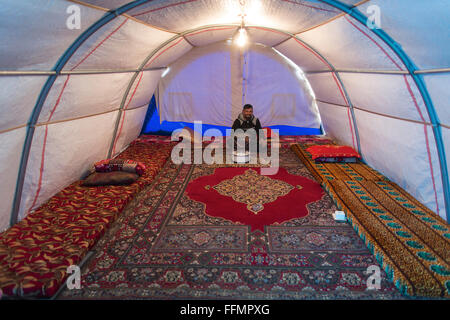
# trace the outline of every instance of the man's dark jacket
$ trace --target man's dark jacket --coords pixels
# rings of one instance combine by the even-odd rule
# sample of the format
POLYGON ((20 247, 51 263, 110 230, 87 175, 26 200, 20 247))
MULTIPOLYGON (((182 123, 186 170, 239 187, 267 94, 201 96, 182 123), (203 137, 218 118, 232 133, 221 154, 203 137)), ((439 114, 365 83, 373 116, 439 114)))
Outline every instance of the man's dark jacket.
POLYGON ((234 130, 241 129, 245 132, 247 129, 254 128, 256 131, 258 137, 259 135, 259 130, 262 129, 259 119, 257 118, 253 115, 252 116, 250 120, 245 119, 242 113, 240 113, 238 117, 234 122, 232 128, 234 130))

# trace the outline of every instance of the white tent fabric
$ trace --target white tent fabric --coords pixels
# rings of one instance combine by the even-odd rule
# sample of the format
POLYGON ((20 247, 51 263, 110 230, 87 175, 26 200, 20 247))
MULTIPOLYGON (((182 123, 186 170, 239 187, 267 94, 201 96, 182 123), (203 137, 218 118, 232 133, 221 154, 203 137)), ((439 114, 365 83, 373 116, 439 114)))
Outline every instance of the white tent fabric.
POLYGON ((92 69, 118 69, 137 68, 148 54, 150 48, 155 48, 163 42, 169 40, 174 34, 149 27, 128 18, 119 17, 111 23, 101 28, 81 46, 66 65, 65 68, 70 70, 77 69, 89 70, 92 69))
POLYGON ((327 134, 335 139, 340 143, 344 145, 353 146, 355 142, 352 125, 353 126, 349 113, 346 107, 341 107, 319 101, 317 101, 320 113, 322 118, 324 129, 327 134))
POLYGON ((396 65, 401 65, 401 62, 386 44, 377 41, 367 34, 364 30, 359 31, 365 27, 355 27, 356 23, 351 21, 347 16, 344 16, 312 30, 298 34, 298 37, 315 48, 319 48, 322 55, 326 56, 336 69, 368 69, 397 70, 396 65), (389 53, 389 57, 385 55, 385 51, 389 53))
POLYGON ((2 110, 0 120, 0 132, 18 127, 23 126, 28 120, 41 90, 47 79, 47 76, 0 76, 0 94, 2 105, 2 110), (4 110, 5 106, 10 106, 9 111, 4 110))
POLYGON ((261 45, 253 45, 247 48, 244 52, 235 46, 230 40, 194 49, 170 66, 169 72, 161 79, 158 89, 158 102, 161 120, 191 122, 195 119, 209 125, 230 126, 241 111, 244 104, 249 103, 253 105, 255 114, 260 120, 263 126, 282 125, 312 128, 320 128, 320 119, 314 97, 306 80, 295 66, 271 48, 261 45))
POLYGON ((93 115, 105 112, 109 112, 117 109, 132 75, 131 73, 116 73, 113 74, 66 75, 58 77, 43 106, 39 119, 39 123, 45 123, 51 121, 58 121, 93 115), (92 84, 86 87, 86 83, 92 84), (102 91, 102 95, 97 94, 102 91))
MULTIPOLYGON (((425 75, 424 78, 426 84, 429 92, 433 100, 436 111, 440 120, 442 124, 446 125, 448 131, 450 124, 450 109, 448 103, 450 100, 450 92, 448 89, 448 83, 450 83, 450 74, 432 74, 428 75, 425 75)), ((443 127, 443 128, 445 132, 445 128, 443 127)))
POLYGON ((351 73, 342 73, 340 76, 346 89, 351 97, 353 104, 363 109, 383 114, 412 120, 421 121, 421 114, 428 123, 429 119, 426 108, 414 83, 410 76, 400 75, 363 74, 351 73), (413 99, 417 101, 418 107, 414 104, 413 99), (409 90, 414 94, 412 96, 409 90))
POLYGON ((15 186, 17 179, 17 173, 19 169, 21 153, 25 139, 26 129, 24 128, 17 129, 8 132, 0 134, 0 144, 2 147, 2 151, 0 154, 0 159, 2 164, 0 171, 2 178, 2 182, 0 185, 0 189, 2 200, 0 203, 0 225, 2 226, 2 230, 7 228, 10 223, 10 214, 14 198, 15 186))
POLYGON ((34 1, 1 1, 1 19, 2 28, 0 28, 0 50, 1 54, 0 67, 4 70, 50 70, 65 51, 76 39, 79 35, 102 16, 105 12, 84 6, 78 6, 80 15, 83 19, 79 29, 68 29, 66 23, 69 16, 66 12, 69 6, 74 4, 66 1, 57 1, 38 0, 34 1))
MULTIPOLYGON (((211 65, 210 73, 231 78, 229 82, 213 82, 208 85, 215 88, 203 97, 204 101, 229 101, 233 111, 189 113, 177 101, 186 101, 187 96, 177 95, 161 111, 166 119, 178 112, 187 121, 202 119, 206 122, 220 124, 231 121, 242 104, 242 95, 267 102, 272 100, 260 91, 268 82, 260 67, 267 60, 272 76, 286 79, 295 73, 295 68, 283 74, 279 52, 287 57, 306 73, 308 83, 298 84, 306 93, 312 87, 316 101, 305 95, 302 103, 296 103, 295 120, 290 125, 316 127, 321 119, 325 132, 340 142, 360 149, 365 161, 407 190, 437 214, 448 220, 450 202, 448 172, 450 149, 450 113, 448 109, 450 77, 450 29, 447 22, 450 7, 445 1, 371 0, 152 0, 54 0, 2 1, 0 13, 0 92, 1 101, 0 134, 0 170, 3 180, 0 190, 0 230, 4 230, 24 217, 58 191, 84 175, 94 161, 119 153, 139 134, 149 101, 158 86, 161 92, 178 66, 193 61, 192 56, 204 50, 209 54, 198 65, 211 63, 224 55, 221 45, 233 37, 243 21, 252 42, 266 46, 267 54, 252 49, 248 51, 249 71, 256 73, 261 81, 243 83, 240 59, 231 59, 229 64, 211 65), (379 28, 369 29, 365 23, 372 19, 373 12, 379 12, 379 28), (79 26, 69 27, 74 14, 79 16, 79 26), (161 78, 166 67, 171 67, 169 74, 161 78), (307 121, 300 122, 299 114, 306 115, 307 121)), ((272 114, 287 118, 286 110, 274 106, 272 114)), ((276 105, 284 105, 290 98, 281 95, 276 105)), ((269 90, 276 94, 281 86, 274 84, 269 90)), ((272 117, 261 115, 268 126, 272 117)), ((176 92, 185 92, 187 87, 180 86, 176 92)))
POLYGON ((19 215, 20 220, 28 214, 27 210, 37 207, 54 194, 72 182, 77 180, 86 175, 94 162, 106 157, 111 139, 117 111, 100 115, 69 121, 56 123, 46 126, 39 126, 36 130, 30 154, 27 173, 24 184, 24 190, 19 215))

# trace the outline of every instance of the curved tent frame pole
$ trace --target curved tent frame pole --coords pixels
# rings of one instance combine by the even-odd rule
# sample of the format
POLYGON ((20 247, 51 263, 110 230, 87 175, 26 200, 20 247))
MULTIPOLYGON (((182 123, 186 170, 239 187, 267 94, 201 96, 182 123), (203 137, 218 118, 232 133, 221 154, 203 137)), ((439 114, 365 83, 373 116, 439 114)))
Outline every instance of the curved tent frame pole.
MULTIPOLYGON (((394 40, 383 30, 374 28, 370 30, 393 50, 405 65, 410 75, 414 80, 419 91, 423 99, 431 122, 437 148, 440 166, 446 212, 447 222, 450 222, 450 191, 449 178, 446 157, 440 122, 431 98, 421 75, 416 73, 418 69, 412 60, 394 40)), ((348 14, 362 24, 367 25, 368 18, 363 14, 357 8, 349 6, 337 0, 318 0, 336 8, 348 14)))
MULTIPOLYGON (((112 154, 120 121, 125 103, 131 89, 137 77, 151 58, 160 50, 170 43, 180 38, 185 38, 185 36, 197 31, 217 27, 223 27, 227 26, 236 27, 240 27, 240 24, 223 24, 219 25, 210 25, 197 28, 183 32, 166 41, 150 53, 143 61, 138 69, 130 80, 130 82, 124 94, 119 111, 115 126, 114 132, 110 146, 110 149, 108 154, 108 158, 115 156, 112 154)), ((335 75, 342 89, 351 112, 351 115, 354 128, 358 152, 361 154, 360 140, 353 105, 344 84, 334 66, 316 49, 303 40, 299 39, 296 35, 282 30, 267 27, 252 25, 248 25, 249 28, 255 27, 278 32, 286 35, 297 40, 307 47, 325 61, 328 66, 335 75)), ((320 129, 323 134, 323 128, 321 123, 320 129)), ((351 126, 349 130, 352 130, 351 126)))
POLYGON ((17 222, 20 204, 28 161, 36 124, 38 120, 44 103, 57 77, 71 57, 84 42, 93 34, 102 27, 122 14, 151 0, 136 0, 108 12, 82 33, 62 55, 52 70, 55 73, 49 76, 40 93, 37 101, 32 111, 30 119, 27 125, 27 130, 21 158, 13 203, 10 220, 10 226, 13 226, 17 222))

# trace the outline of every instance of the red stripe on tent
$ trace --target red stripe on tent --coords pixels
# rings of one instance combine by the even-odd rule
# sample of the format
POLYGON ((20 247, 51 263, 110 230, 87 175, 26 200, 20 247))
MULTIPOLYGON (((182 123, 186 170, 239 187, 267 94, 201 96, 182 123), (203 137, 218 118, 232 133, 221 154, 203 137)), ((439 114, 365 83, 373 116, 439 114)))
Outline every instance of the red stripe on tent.
MULTIPOLYGON (((45 132, 43 146, 41 157, 40 174, 39 173, 38 187, 32 204, 30 208, 30 210, 34 207, 37 201, 42 185, 42 181, 44 168, 45 158, 45 154, 46 144, 48 132, 48 125, 45 125, 45 132)), ((56 109, 60 102, 63 93, 66 87, 70 77, 70 75, 68 75, 66 79, 62 89, 52 110, 46 122, 50 122, 53 115, 56 109)))
POLYGON ((131 16, 135 17, 149 13, 157 11, 170 7, 172 7, 184 4, 199 1, 197 0, 189 0, 187 1, 181 2, 168 5, 158 8, 149 10, 144 12, 133 15, 131 16))
POLYGON ((249 27, 247 28, 254 29, 259 29, 272 32, 275 33, 281 34, 285 36, 289 36, 285 33, 280 31, 267 28, 254 26, 249 27))
MULTIPOLYGON (((122 119, 120 128, 116 136, 113 146, 112 154, 114 155, 115 153, 116 144, 118 140, 122 130, 125 117, 125 111, 128 107, 134 97, 134 96, 141 81, 143 74, 143 72, 141 71, 139 80, 127 104, 124 109, 124 113, 122 119)), ((148 66, 152 63, 160 56, 164 53, 178 44, 184 39, 180 38, 177 42, 173 44, 166 48, 152 59, 146 66, 148 66)))
MULTIPOLYGON (((48 123, 45 127, 45 132, 42 151, 41 157, 41 161, 38 185, 31 207, 28 210, 28 214, 36 204, 37 200, 39 196, 42 185, 42 181, 45 161, 45 153, 48 131, 48 123)), ((83 62, 97 49, 108 39, 123 26, 128 19, 127 18, 103 40, 95 47, 77 64, 71 69, 72 71, 76 68, 83 62)), ((50 122, 56 109, 60 102, 63 93, 67 85, 70 78, 69 74, 66 79, 62 89, 54 106, 46 122, 50 122)))
POLYGON ((428 136, 427 127, 424 123, 423 128, 424 126, 424 131, 426 142, 428 159, 430 166, 431 171, 431 175, 433 186, 435 197, 436 206, 437 210, 437 214, 439 215, 439 208, 437 194, 436 189, 434 176, 432 163, 431 154, 429 146, 428 136))
POLYGON ((370 35, 365 32, 350 20, 347 15, 345 15, 345 19, 353 26, 362 33, 368 38, 384 53, 399 70, 403 70, 399 64, 394 60, 384 48, 373 39, 370 35))
MULTIPOLYGON (((402 70, 401 66, 395 61, 383 47, 379 44, 369 35, 356 25, 346 16, 345 15, 346 20, 357 29, 373 42, 393 63, 399 70, 402 70)), ((421 118, 422 122, 426 122, 416 100, 414 95, 408 82, 407 79, 406 75, 403 75, 406 85, 415 105, 418 112, 421 118)))
POLYGON ((45 158, 45 152, 46 144, 45 142, 47 138, 48 130, 48 125, 45 126, 44 142, 41 156, 41 160, 40 173, 38 183, 38 187, 32 204, 29 210, 29 211, 36 205, 37 199, 40 193, 42 184, 43 170, 45 158))
MULTIPOLYGON (((305 45, 300 41, 298 39, 294 37, 295 41, 296 41, 315 56, 327 66, 332 73, 331 73, 334 80, 339 90, 339 91, 347 106, 349 109, 349 103, 337 78, 331 67, 322 57, 305 45)), ((355 140, 352 123, 352 120, 350 114, 350 110, 347 110, 348 117, 352 138, 353 148, 356 149, 355 140)))
POLYGON ((302 6, 306 7, 323 11, 335 13, 341 13, 338 11, 317 7, 310 5, 308 5, 289 0, 283 0, 281 1, 286 2, 302 6))
MULTIPOLYGON (((439 214, 439 207, 437 197, 437 193, 434 176, 434 172, 432 163, 429 143, 428 136, 426 129, 426 125, 424 125, 425 138, 426 142, 426 146, 429 163, 435 197, 437 214, 439 214)), ((353 26, 363 34, 375 44, 394 64, 399 70, 403 70, 402 69, 399 64, 395 62, 395 61, 384 48, 373 39, 370 35, 365 32, 350 20, 346 14, 345 19, 353 26)), ((409 83, 406 75, 402 75, 406 84, 407 89, 412 99, 417 111, 421 118, 422 122, 426 122, 425 121, 424 117, 420 109, 417 101, 409 83)))
POLYGON ((74 66, 71 70, 72 71, 76 68, 82 63, 96 50, 108 39, 116 32, 127 22, 128 18, 126 18, 118 27, 103 40, 95 47, 91 50, 91 52, 82 59, 78 64, 74 66))
POLYGON ((141 71, 139 80, 127 104, 124 109, 123 118, 122 116, 121 125, 118 134, 117 134, 114 142, 112 154, 114 155, 115 153, 116 144, 118 140, 122 130, 125 118, 126 112, 127 109, 133 98, 142 79, 143 75, 143 71, 141 71))
POLYGON ((236 27, 224 27, 222 28, 217 28, 204 30, 186 35, 187 37, 190 36, 191 36, 203 33, 205 32, 214 31, 228 30, 238 28, 236 27))
POLYGON ((177 42, 164 49, 163 51, 158 54, 149 62, 148 62, 144 68, 146 68, 151 64, 160 56, 168 50, 172 48, 178 44, 184 39, 182 38, 180 38, 177 42))

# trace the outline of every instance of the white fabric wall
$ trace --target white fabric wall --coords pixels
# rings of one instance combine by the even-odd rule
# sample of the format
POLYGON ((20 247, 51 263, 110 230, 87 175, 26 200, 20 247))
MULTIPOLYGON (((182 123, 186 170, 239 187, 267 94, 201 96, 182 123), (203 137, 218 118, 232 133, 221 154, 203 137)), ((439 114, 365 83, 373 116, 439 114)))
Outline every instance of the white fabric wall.
POLYGON ((312 30, 297 35, 300 39, 305 41, 320 52, 333 64, 336 69, 354 68, 359 69, 369 69, 398 70, 397 64, 404 69, 401 62, 388 46, 377 39, 372 35, 370 30, 346 16, 344 16, 312 30), (390 58, 380 49, 380 47, 388 53, 390 58), (360 28, 364 33, 357 29, 360 28), (371 40, 372 38, 376 43, 371 40))
POLYGON ((153 68, 160 67, 165 67, 192 49, 192 46, 186 41, 182 37, 171 42, 159 50, 154 55, 147 63, 143 68, 147 68, 151 67, 153 68))
MULTIPOLYGON (((93 163, 106 157, 112 141, 112 135, 123 96, 133 73, 128 71, 123 73, 77 74, 59 76, 52 87, 43 106, 34 135, 24 185, 19 214, 19 219, 25 217, 31 209, 35 209, 58 191, 72 182, 81 178, 93 163), (47 127, 38 125, 47 122, 52 123, 47 127)), ((63 70, 112 70, 135 69, 140 66, 144 59, 163 42, 175 36, 175 34, 153 28, 125 17, 120 17, 102 27, 83 44, 70 59, 63 70)), ((28 121, 46 77, 40 76, 14 77, 0 77, 5 86, 0 90, 5 91, 4 97, 13 90, 22 93, 9 98, 5 102, 18 105, 18 109, 2 117, 4 129, 22 125, 28 121), (29 91, 18 90, 18 85, 21 89, 29 91)), ((147 91, 135 88, 137 83, 133 84, 126 102, 128 108, 145 107, 123 113, 124 121, 120 120, 122 129, 116 145, 121 149, 139 134, 143 119, 136 119, 133 115, 145 115, 146 108, 162 70, 144 72, 148 76, 143 77, 142 83, 147 91)), ((66 30, 55 30, 52 35, 67 38, 59 42, 63 49, 41 47, 55 54, 55 61, 44 65, 31 59, 25 60, 37 68, 26 66, 29 70, 50 69, 59 57, 75 38, 71 38, 66 30)), ((158 54, 159 61, 155 61, 157 66, 172 61, 192 47, 185 42, 171 49, 172 53, 171 58, 164 57, 165 51, 158 54)), ((105 12, 80 5, 83 22, 88 22, 87 18, 92 17, 92 23, 102 16, 105 12)), ((55 7, 51 5, 52 11, 65 10, 72 3, 68 2, 55 7)), ((5 219, 0 218, 5 224, 11 212, 11 204, 5 202, 9 207, 4 213, 5 219)), ((11 183, 8 194, 14 195, 15 183, 11 183)), ((78 36, 82 31, 75 30, 70 35, 78 36)), ((4 156, 12 157, 12 150, 4 156)), ((54 38, 51 43, 58 43, 58 38, 54 38)), ((67 29, 64 23, 59 29, 67 29)), ((32 57, 40 57, 37 51, 32 57)), ((6 52, 11 56, 18 53, 6 52)), ((52 59, 46 53, 48 61, 52 59)), ((23 139, 19 149, 23 148, 23 139)), ((14 175, 17 179, 17 167, 14 175)), ((16 64, 21 60, 16 58, 16 64)))
POLYGON ((184 37, 193 45, 199 47, 204 46, 228 39, 232 38, 232 37, 236 32, 238 28, 231 26, 224 26, 222 27, 214 27, 189 33, 184 37))
POLYGON ((26 174, 19 214, 19 219, 23 218, 28 214, 30 209, 34 209, 63 188, 86 175, 88 171, 96 161, 106 158, 110 144, 117 113, 117 111, 91 117, 48 125, 47 138, 45 139, 46 126, 37 126, 35 132, 26 174), (33 208, 31 208, 38 189, 41 166, 43 170, 41 188, 33 208), (44 162, 42 162, 42 156, 45 144, 44 162))
MULTIPOLYGON (((420 201, 436 213, 437 207, 435 199, 435 195, 426 146, 426 142, 423 125, 389 118, 368 113, 363 111, 355 110, 357 123, 362 125, 358 126, 364 159, 372 166, 384 174, 403 188, 412 194, 420 201), (414 181, 411 181, 409 177, 414 175, 414 181)), ((434 182, 437 194, 442 196, 442 187, 438 160, 432 131, 427 127, 428 144, 429 143, 434 175, 434 182)), ((445 213, 443 197, 439 195, 438 200, 439 211, 441 216, 443 211, 445 213)))
POLYGON ((212 124, 221 125, 232 121, 231 115, 232 93, 230 82, 231 72, 231 62, 225 46, 219 43, 208 46, 196 48, 170 66, 170 70, 160 81, 158 88, 158 92, 161 120, 194 122, 192 120, 201 120, 206 124, 212 124))
POLYGON ((142 106, 148 104, 155 90, 163 70, 152 70, 150 71, 144 71, 139 73, 136 78, 128 93, 127 98, 125 102, 124 108, 134 108, 142 106))
POLYGON ((2 1, 0 13, 1 26, 0 31, 0 70, 50 70, 56 63, 59 58, 78 36, 102 16, 104 12, 83 6, 79 6, 82 19, 80 29, 70 29, 66 27, 66 22, 70 15, 66 13, 67 8, 75 3, 63 1, 32 0, 34 1, 2 1))
POLYGON ((319 128, 320 122, 317 108, 314 103, 314 98, 307 88, 307 80, 300 78, 295 69, 288 64, 286 60, 270 48, 260 45, 253 45, 241 55, 239 51, 235 46, 226 42, 194 49, 171 66, 168 74, 161 80, 158 92, 161 120, 192 122, 199 119, 204 123, 225 126, 230 126, 236 117, 241 111, 244 104, 249 103, 254 106, 254 113, 260 120, 263 126, 280 125, 319 128))
POLYGON ((348 107, 344 107, 331 104, 325 103, 319 101, 317 102, 324 128, 326 134, 334 139, 339 143, 344 145, 353 146, 354 142, 352 135, 353 123, 350 117, 348 107))
MULTIPOLYGON (((195 0, 191 1, 169 0, 152 1, 132 10, 130 14, 146 22, 166 29, 180 32, 186 30, 205 25, 232 23, 240 23, 241 19, 238 15, 241 11, 239 1, 226 0, 222 1, 195 0)), ((275 1, 245 0, 244 9, 246 13, 246 23, 249 25, 260 25, 264 24, 267 27, 279 28, 294 33, 305 29, 315 25, 327 19, 335 16, 341 12, 325 4, 315 1, 304 1, 300 2, 294 1, 275 1)), ((91 0, 89 2, 98 4, 105 1, 91 0)), ((351 3, 355 3, 359 0, 347 0, 351 3)))
POLYGON ((379 113, 411 120, 423 121, 422 118, 429 123, 429 119, 426 108, 418 90, 410 76, 402 75, 366 74, 354 73, 341 73, 340 76, 354 106, 379 113), (413 97, 418 104, 418 110, 414 102, 413 97), (412 91, 413 95, 409 92, 409 88, 412 91))
POLYGON ((116 155, 128 145, 133 140, 138 136, 142 128, 149 102, 154 92, 163 70, 141 71, 136 78, 127 96, 119 122, 118 131, 113 145, 112 156, 116 155))
MULTIPOLYGON (((450 126, 450 109, 449 105, 450 97, 450 92, 449 88, 450 82, 450 73, 444 73, 442 74, 430 74, 424 76, 424 80, 427 87, 435 108, 439 119, 441 123, 445 125, 450 126)), ((449 140, 444 140, 444 142, 449 142, 449 140)))
POLYGON ((132 73, 116 73, 112 74, 99 74, 59 76, 55 82, 43 106, 39 119, 39 123, 44 123, 48 121, 56 121, 92 115, 113 110, 119 107, 127 86, 131 78, 132 73))
POLYGON ((2 178, 2 182, 0 185, 0 193, 1 197, 0 206, 0 232, 6 230, 10 224, 10 217, 14 196, 19 166, 26 132, 26 128, 21 128, 0 134, 0 143, 2 150, 0 153, 0 174, 2 178))
MULTIPOLYGON (((356 110, 355 115, 363 155, 367 162, 396 182, 442 217, 446 218, 439 161, 434 134, 429 126, 425 130, 423 124, 413 124, 409 122, 390 119, 382 115, 386 114, 395 117, 429 123, 430 119, 422 97, 414 81, 410 76, 394 74, 377 74, 340 72, 340 77, 354 107, 372 111, 380 115, 356 110), (387 142, 392 142, 392 147, 384 151, 387 142), (391 121, 396 121, 394 126, 391 121)), ((337 69, 407 70, 395 53, 366 27, 347 15, 317 28, 297 35, 317 50, 337 69)), ((328 73, 313 73, 308 76, 317 98, 322 101, 343 105, 347 105, 341 93, 336 90, 336 81, 328 73)), ((343 130, 344 109, 338 110, 330 105, 318 103, 326 132, 330 134, 340 141, 349 143, 349 128, 343 130)), ((427 85, 434 87, 430 91, 433 100, 437 105, 437 113, 448 119, 446 112, 444 87, 448 87, 446 76, 440 76, 442 82, 435 80, 439 75, 430 75, 425 77, 427 85)), ((288 44, 284 43, 278 47, 286 47, 285 51, 289 50, 288 44)), ((439 30, 436 39, 442 35, 439 30)), ((439 67, 448 67, 448 64, 439 67)), ((294 43, 290 40, 292 48, 294 43)))
POLYGON ((443 138, 445 145, 445 151, 447 156, 446 161, 447 159, 447 167, 450 168, 450 128, 444 128, 443 126, 442 131, 443 138))
POLYGON ((119 17, 101 28, 81 46, 66 65, 65 70, 81 69, 85 70, 96 69, 130 69, 137 68, 151 51, 156 48, 162 43, 172 38, 175 34, 163 31, 147 26, 128 18, 123 17, 119 17))
POLYGON ((282 43, 274 48, 279 51, 283 54, 288 57, 301 68, 306 72, 309 71, 315 71, 330 70, 328 65, 321 59, 303 45, 302 45, 300 41, 294 38, 292 38, 287 41, 282 43))
POLYGON ((333 73, 320 73, 314 74, 308 74, 307 77, 315 93, 316 99, 336 104, 347 105, 346 99, 339 82, 336 77, 333 73))
POLYGON ((34 106, 41 90, 47 79, 47 76, 0 76, 0 95, 1 99, 0 110, 1 114, 0 119, 0 132, 6 130, 20 126, 25 125, 29 119, 34 106))
MULTIPOLYGON (((262 46, 253 46, 252 49, 245 54, 244 78, 249 80, 244 81, 244 90, 245 98, 243 103, 248 103, 253 104, 263 126, 278 125, 283 125, 316 128, 320 128, 320 121, 317 107, 314 103, 314 96, 307 89, 309 86, 308 81, 299 74, 274 51, 262 46)), ((241 112, 241 108, 237 111, 241 112)))
POLYGON ((381 16, 381 28, 394 39, 411 58, 419 68, 424 69, 450 67, 450 40, 450 30, 447 23, 449 15, 449 5, 448 1, 437 0, 419 1, 397 0, 393 1, 387 0, 373 0, 361 6, 360 10, 365 13, 369 5, 375 5, 380 8, 381 16))
POLYGON ((284 41, 289 39, 290 37, 284 33, 274 30, 258 27, 250 27, 246 28, 248 36, 251 42, 258 43, 262 43, 268 46, 272 47, 284 41))
POLYGON ((121 122, 121 128, 122 126, 121 134, 117 136, 117 140, 115 148, 116 153, 111 156, 114 156, 118 154, 126 148, 129 144, 131 142, 138 137, 142 129, 143 124, 148 106, 147 104, 139 108, 135 108, 130 110, 126 110, 122 115, 121 122))

